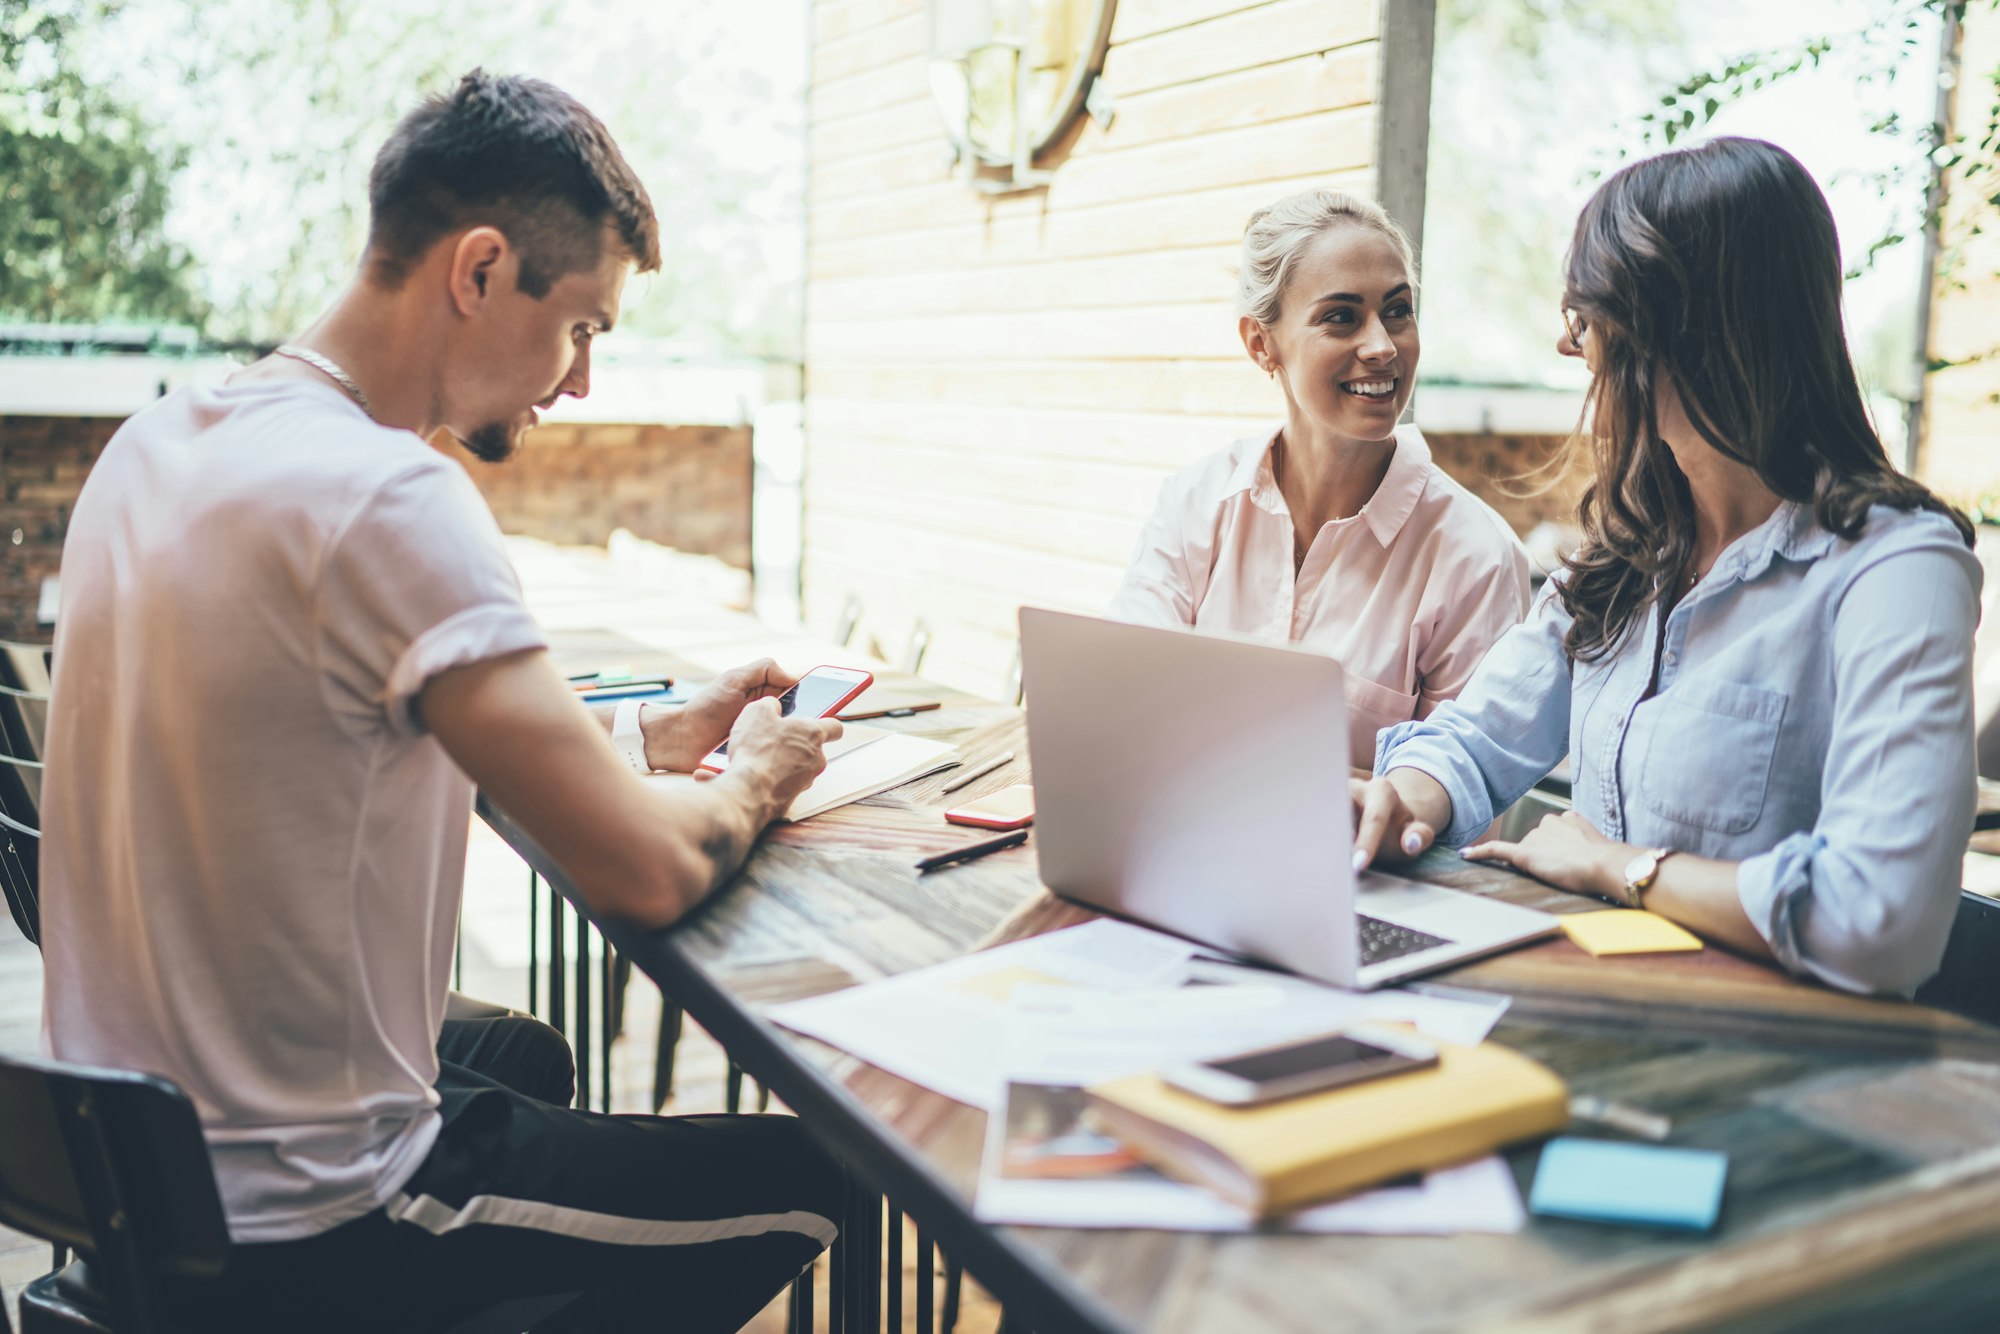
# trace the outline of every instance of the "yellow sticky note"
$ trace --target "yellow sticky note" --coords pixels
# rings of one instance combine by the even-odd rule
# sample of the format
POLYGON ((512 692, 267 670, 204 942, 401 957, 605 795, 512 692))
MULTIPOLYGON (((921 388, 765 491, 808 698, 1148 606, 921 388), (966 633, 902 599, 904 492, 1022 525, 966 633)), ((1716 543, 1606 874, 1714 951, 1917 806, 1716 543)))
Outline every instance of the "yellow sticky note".
POLYGON ((1564 931, 1572 941, 1593 955, 1696 951, 1704 947, 1699 938, 1669 920, 1652 913, 1638 910, 1613 909, 1563 915, 1561 921, 1564 931))

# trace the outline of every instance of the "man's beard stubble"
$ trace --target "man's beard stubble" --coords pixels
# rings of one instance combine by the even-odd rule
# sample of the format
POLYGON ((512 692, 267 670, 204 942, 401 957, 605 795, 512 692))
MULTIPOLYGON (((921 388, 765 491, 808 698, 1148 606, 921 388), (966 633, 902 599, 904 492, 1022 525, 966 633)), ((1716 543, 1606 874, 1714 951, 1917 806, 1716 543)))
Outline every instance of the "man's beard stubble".
POLYGON ((514 453, 519 441, 519 433, 511 420, 486 424, 459 438, 461 445, 482 462, 494 464, 504 462, 514 453))

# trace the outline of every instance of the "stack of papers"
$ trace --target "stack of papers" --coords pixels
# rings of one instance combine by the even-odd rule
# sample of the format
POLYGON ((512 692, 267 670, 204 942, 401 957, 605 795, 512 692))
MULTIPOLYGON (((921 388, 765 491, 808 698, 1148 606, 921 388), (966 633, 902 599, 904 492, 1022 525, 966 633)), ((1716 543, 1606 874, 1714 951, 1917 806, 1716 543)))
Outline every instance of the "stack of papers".
POLYGON ((1442 1234, 1519 1231, 1525 1220, 1518 1189, 1504 1160, 1493 1156, 1260 1223, 1247 1211, 1202 1188, 1172 1180, 1136 1159, 1083 1118, 1087 1100, 1082 1088, 1018 1083, 1010 1085, 1003 1110, 989 1118, 975 1213, 982 1221, 1031 1225, 1240 1233, 1268 1229, 1312 1233, 1442 1234))
MULTIPOLYGON (((1190 942, 1126 923, 1104 920, 995 948, 903 975, 770 1009, 772 1021, 842 1049, 883 1069, 989 1113, 989 1141, 976 1213, 992 1222, 1236 1232, 1253 1226, 1249 1215, 1197 1187, 1178 1184, 1122 1159, 1122 1153, 1079 1121, 1083 1087, 1126 1075, 1329 1031, 1365 1019, 1409 1022, 1436 1039, 1467 1045, 1482 1041, 1507 1007, 1505 997, 1448 998, 1402 991, 1354 993, 1279 974, 1205 959, 1190 942)), ((1515 1230, 1523 1221, 1519 1195, 1504 1164, 1491 1160, 1297 1214, 1288 1225, 1300 1230, 1438 1233, 1515 1230)))
MULTIPOLYGON (((950 744, 912 735, 849 724, 840 739, 827 746, 828 766, 812 784, 793 801, 781 818, 796 822, 877 794, 958 764, 959 752, 950 744)), ((646 781, 660 786, 694 781, 690 775, 657 773, 648 775, 646 781)))

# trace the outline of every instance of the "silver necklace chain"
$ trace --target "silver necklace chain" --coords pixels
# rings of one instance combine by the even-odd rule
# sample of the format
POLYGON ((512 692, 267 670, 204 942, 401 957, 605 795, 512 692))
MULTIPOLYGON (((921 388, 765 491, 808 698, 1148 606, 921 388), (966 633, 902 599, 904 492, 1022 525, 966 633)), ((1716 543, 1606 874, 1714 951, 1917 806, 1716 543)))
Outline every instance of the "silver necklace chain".
POLYGON ((274 348, 274 354, 301 362, 319 371, 331 379, 356 402, 366 415, 373 417, 372 407, 365 393, 345 370, 329 358, 311 349, 296 345, 284 344, 274 348))

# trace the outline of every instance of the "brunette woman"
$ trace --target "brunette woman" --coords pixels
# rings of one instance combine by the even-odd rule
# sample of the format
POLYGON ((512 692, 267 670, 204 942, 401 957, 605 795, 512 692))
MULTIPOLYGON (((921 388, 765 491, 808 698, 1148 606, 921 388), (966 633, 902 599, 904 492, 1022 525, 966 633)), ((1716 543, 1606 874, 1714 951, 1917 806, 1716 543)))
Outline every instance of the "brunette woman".
POLYGON ((1456 702, 1381 737, 1374 781, 1357 784, 1357 859, 1468 844, 1567 752, 1575 763, 1574 810, 1547 819, 1518 843, 1478 842, 1463 855, 1515 866, 1560 888, 1658 912, 1716 941, 1856 992, 1910 993, 1937 968, 1952 921, 1975 801, 1970 666, 1981 579, 1967 520, 1892 467, 1866 415, 1843 336, 1840 256, 1831 212, 1809 174, 1785 151, 1759 140, 1725 139, 1634 164, 1606 182, 1582 212, 1568 259, 1562 352, 1584 358, 1593 372, 1587 433, 1595 473, 1579 515, 1586 539, 1520 626, 1497 645, 1456 702))

